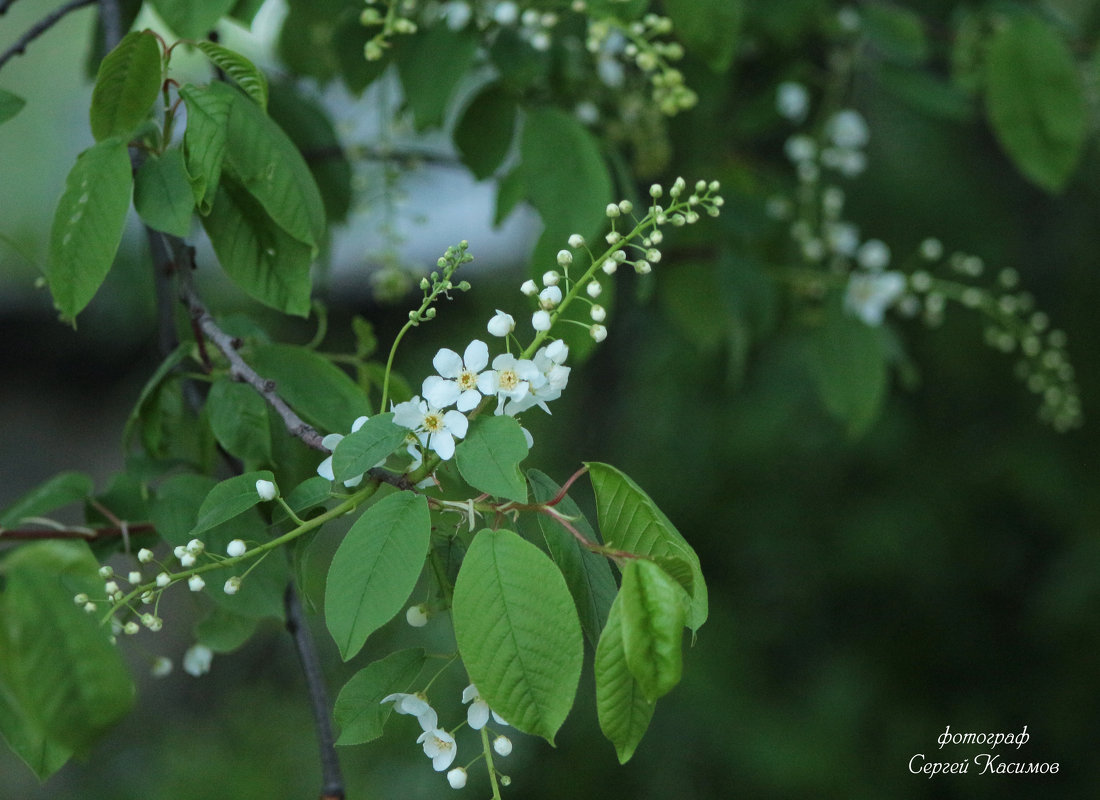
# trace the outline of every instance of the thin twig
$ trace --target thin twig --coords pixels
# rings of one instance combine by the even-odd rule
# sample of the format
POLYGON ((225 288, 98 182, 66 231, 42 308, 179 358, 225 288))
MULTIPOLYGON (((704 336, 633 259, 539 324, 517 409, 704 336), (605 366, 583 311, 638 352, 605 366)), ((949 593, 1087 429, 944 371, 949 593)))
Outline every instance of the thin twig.
POLYGON ((155 531, 155 526, 151 523, 137 523, 126 526, 111 526, 92 528, 82 528, 4 529, 0 528, 0 542, 7 540, 23 540, 82 539, 88 541, 94 541, 119 537, 123 535, 124 531, 129 534, 150 533, 155 531))
POLYGON ((330 707, 322 671, 312 635, 303 616, 301 605, 294 584, 289 582, 284 595, 287 630, 294 639, 301 666, 307 685, 320 751, 322 778, 321 800, 345 800, 345 790, 329 713, 330 707))
POLYGON ((28 44, 36 38, 50 29, 69 13, 82 7, 94 4, 98 0, 72 0, 41 19, 30 28, 10 47, 0 55, 0 69, 14 56, 23 54, 28 44))

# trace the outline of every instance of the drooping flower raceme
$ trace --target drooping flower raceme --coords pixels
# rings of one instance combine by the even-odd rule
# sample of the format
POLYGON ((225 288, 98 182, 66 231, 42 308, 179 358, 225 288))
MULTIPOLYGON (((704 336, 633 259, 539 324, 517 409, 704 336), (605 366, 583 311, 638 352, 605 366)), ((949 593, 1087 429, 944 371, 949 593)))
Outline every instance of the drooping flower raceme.
POLYGON ((869 326, 878 326, 882 323, 885 311, 901 297, 906 287, 906 277, 901 273, 894 270, 874 273, 852 273, 849 278, 844 300, 845 310, 856 316, 869 326))
POLYGON ((436 712, 427 701, 423 695, 406 693, 394 693, 383 698, 380 703, 392 702, 394 711, 399 714, 408 715, 416 717, 423 731, 427 732, 436 729, 438 722, 438 717, 436 712))
POLYGON ((484 342, 475 339, 466 348, 462 356, 447 348, 440 349, 432 361, 439 374, 425 379, 422 389, 423 397, 435 408, 444 408, 454 404, 460 412, 470 411, 480 403, 483 394, 492 394, 487 391, 480 391, 480 387, 489 385, 489 376, 483 372, 489 363, 488 347, 484 342))
MULTIPOLYGON (((332 456, 330 455, 323 460, 317 467, 317 474, 330 481, 335 480, 332 464, 332 456)), ((334 451, 337 445, 345 438, 343 434, 333 433, 325 436, 322 440, 322 445, 330 451, 334 451)), ((360 416, 353 423, 351 427, 351 433, 358 431, 368 420, 368 416, 360 416)), ((354 488, 362 482, 363 474, 345 480, 344 485, 348 488, 354 488)))
POLYGON ((461 412, 453 410, 445 412, 417 396, 394 407, 394 424, 411 430, 417 434, 424 446, 434 451, 444 460, 449 460, 455 453, 455 439, 464 437, 468 429, 468 420, 461 412))

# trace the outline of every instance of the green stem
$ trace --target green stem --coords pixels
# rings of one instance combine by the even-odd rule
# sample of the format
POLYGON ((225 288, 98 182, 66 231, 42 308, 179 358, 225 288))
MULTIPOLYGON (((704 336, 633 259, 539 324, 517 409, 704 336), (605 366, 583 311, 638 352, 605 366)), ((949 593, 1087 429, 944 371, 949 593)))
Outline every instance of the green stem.
POLYGON ((501 800, 501 796, 495 768, 493 763, 492 750, 489 738, 487 727, 482 727, 481 732, 481 736, 483 744, 483 749, 493 794, 493 800, 501 800))

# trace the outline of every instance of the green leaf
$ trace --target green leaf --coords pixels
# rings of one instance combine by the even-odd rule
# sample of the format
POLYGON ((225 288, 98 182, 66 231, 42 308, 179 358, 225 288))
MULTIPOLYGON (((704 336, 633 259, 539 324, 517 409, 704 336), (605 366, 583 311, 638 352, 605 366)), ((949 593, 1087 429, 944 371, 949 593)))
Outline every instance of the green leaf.
POLYGON ((250 28, 255 16, 263 5, 266 0, 236 0, 228 14, 231 17, 239 22, 244 26, 250 28))
MULTIPOLYGON (((551 556, 564 576, 574 599, 583 631, 593 646, 598 642, 612 603, 618 590, 607 558, 587 549, 559 523, 546 515, 541 514, 537 517, 551 556)), ((591 542, 599 543, 598 537, 575 502, 567 494, 555 507, 557 511, 570 519, 573 526, 591 542)), ((540 503, 547 502, 558 494, 560 487, 542 472, 532 469, 527 474, 535 500, 540 503)))
POLYGON ((54 541, 28 544, 11 553, 0 565, 0 699, 0 731, 14 751, 44 780, 64 763, 70 753, 85 755, 96 739, 130 710, 135 691, 117 650, 108 639, 109 630, 99 624, 98 616, 87 614, 72 602, 75 593, 102 594, 103 579, 97 575, 98 563, 85 543, 54 541))
POLYGON ((381 703, 382 699, 391 694, 406 691, 417 677, 427 660, 424 649, 414 648, 397 651, 369 665, 355 674, 341 689, 334 706, 334 718, 341 731, 335 744, 342 745, 355 745, 371 741, 382 736, 384 725, 392 711, 393 703, 381 703))
POLYGON ((540 549, 508 530, 482 530, 475 535, 455 582, 452 616, 459 651, 469 676, 486 702, 518 730, 545 738, 551 743, 573 704, 583 660, 583 638, 573 601, 561 572, 540 549))
POLYGON ((271 462, 271 439, 266 402, 252 387, 223 376, 214 383, 207 397, 206 409, 214 436, 226 451, 250 464, 271 462))
MULTIPOLYGON (((304 514, 314 508, 322 506, 330 499, 332 490, 332 483, 319 475, 314 475, 303 481, 284 497, 287 504, 300 517, 304 518, 304 514)), ((277 523, 285 521, 290 518, 280 504, 273 514, 273 521, 277 523)))
POLYGON ((300 152, 283 130, 257 104, 235 92, 235 97, 231 105, 226 133, 226 162, 242 185, 259 203, 274 223, 295 239, 310 246, 315 251, 325 236, 324 205, 316 184, 300 152))
POLYGON ((452 31, 445 25, 434 25, 410 37, 403 37, 398 47, 395 59, 408 104, 412 110, 416 127, 422 130, 428 127, 442 125, 448 103, 460 78, 467 73, 472 64, 477 50, 479 38, 468 31, 452 31))
POLYGON ((273 220, 251 194, 234 181, 224 178, 218 187, 210 214, 202 218, 202 222, 221 265, 232 280, 256 300, 285 313, 306 317, 310 309, 312 247, 291 236, 273 220))
POLYGON ((100 64, 90 106, 90 122, 93 135, 98 142, 113 136, 127 139, 146 118, 161 89, 162 79, 161 47, 155 35, 149 31, 127 33, 100 64))
POLYGON ((197 47, 220 69, 224 72, 250 97, 257 103, 260 108, 266 110, 268 98, 268 84, 265 76, 249 59, 237 52, 210 41, 199 41, 197 47))
MULTIPOLYGON (((271 86, 268 113, 286 133, 300 152, 312 151, 324 155, 311 160, 308 166, 321 194, 327 219, 332 223, 346 220, 352 201, 352 180, 353 170, 334 128, 329 113, 322 105, 299 89, 294 83, 282 82, 271 86)), ((361 46, 358 57, 363 62, 361 46)))
POLYGON ((232 477, 220 482, 211 489, 200 506, 196 523, 190 532, 190 536, 194 537, 241 514, 261 502, 255 485, 258 480, 274 481, 274 475, 269 470, 259 470, 232 477))
POLYGON ((120 242, 130 202, 132 178, 126 143, 118 139, 106 139, 82 152, 67 177, 65 190, 58 204, 51 229, 47 276, 56 305, 63 318, 71 320, 90 302, 109 271, 120 242))
POLYGON ((464 110, 455 128, 453 139, 463 162, 479 181, 491 176, 501 164, 510 149, 515 132, 518 110, 515 95, 497 83, 483 88, 464 110))
POLYGON ((198 510, 206 497, 217 483, 210 477, 189 473, 181 473, 168 478, 158 486, 154 503, 152 507, 151 516, 158 533, 166 543, 173 546, 186 545, 192 537, 191 533, 198 516, 198 510))
POLYGON ((866 432, 878 417, 888 389, 888 377, 882 331, 845 312, 838 299, 825 304, 824 324, 813 331, 807 350, 809 365, 823 403, 830 414, 846 424, 849 434, 855 437, 866 432))
POLYGON ((289 0, 287 14, 282 24, 277 43, 277 51, 280 61, 295 75, 315 78, 322 86, 330 81, 339 69, 339 59, 333 44, 339 31, 352 25, 359 29, 358 61, 366 64, 362 49, 368 35, 357 19, 363 4, 357 0, 289 0))
POLYGON ((22 520, 30 517, 41 516, 71 503, 82 502, 92 495, 94 486, 91 477, 82 473, 69 471, 61 473, 32 489, 11 504, 0 516, 0 528, 12 528, 20 524, 22 520))
POLYGON ((654 562, 635 558, 624 567, 620 593, 623 605, 622 624, 622 636, 627 665, 648 700, 655 701, 675 687, 682 675, 682 660, 681 643, 685 618, 685 596, 682 588, 654 562))
POLYGON ((1007 16, 988 44, 984 69, 986 110, 997 139, 1022 174, 1036 185, 1052 193, 1061 191, 1079 162, 1087 134, 1087 110, 1073 56, 1067 44, 1047 23, 1029 13, 1007 16))
POLYGON ((155 397, 165 380, 188 355, 190 347, 186 344, 181 344, 165 358, 146 382, 141 391, 138 399, 126 422, 122 438, 124 447, 128 449, 135 429, 141 425, 148 412, 151 400, 155 397))
POLYGON ((404 443, 408 430, 392 424, 393 414, 388 412, 371 418, 358 430, 347 435, 338 444, 333 453, 333 471, 336 481, 340 482, 362 474, 377 465, 404 443))
POLYGON ((663 0, 665 12, 672 21, 674 34, 682 41, 687 51, 702 59, 716 72, 723 72, 730 66, 737 48, 743 12, 743 0, 663 0))
POLYGON ((498 179, 496 201, 493 223, 494 227, 499 226, 512 212, 515 208, 526 196, 526 188, 523 181, 521 168, 517 167, 498 179))
MULTIPOLYGON (((196 625, 196 639, 216 653, 230 653, 242 646, 253 634, 258 624, 258 619, 233 612, 227 608, 219 605, 213 608, 211 614, 196 625)), ((250 573, 248 589, 252 588, 250 573)), ((242 585, 242 593, 246 589, 242 585)))
POLYGON ((347 433, 356 417, 371 413, 367 399, 352 379, 321 355, 301 347, 283 344, 271 344, 255 347, 247 357, 249 362, 259 374, 275 383, 275 388, 279 395, 305 419, 323 432, 347 433))
POLYGON ((880 2, 871 2, 863 5, 860 10, 862 21, 861 30, 870 43, 883 55, 893 62, 909 66, 916 66, 927 60, 929 53, 929 47, 920 15, 915 11, 892 4, 880 2))
POLYGON ((237 93, 229 86, 221 82, 215 82, 203 88, 186 83, 179 91, 187 109, 187 126, 184 134, 183 145, 187 168, 200 212, 204 215, 210 214, 219 184, 224 161, 229 113, 237 93))
POLYGON ((195 199, 181 149, 170 149, 160 156, 149 155, 136 173, 134 191, 134 205, 143 222, 151 228, 183 238, 190 233, 192 217, 195 207, 195 199))
POLYGON ((611 179, 597 140, 573 115, 557 109, 544 108, 529 111, 524 122, 521 144, 522 161, 517 176, 525 188, 527 197, 540 215, 546 227, 535 249, 533 264, 552 263, 555 254, 572 233, 578 233, 592 240, 600 231, 606 220, 604 210, 613 197, 611 179))
POLYGON ((159 15, 180 38, 203 39, 212 31, 216 23, 234 7, 236 0, 152 0, 152 4, 159 15))
POLYGON ((626 763, 631 757, 649 725, 656 705, 648 700, 628 667, 623 639, 623 604, 621 596, 617 596, 611 608, 596 650, 594 664, 597 710, 601 731, 614 744, 620 764, 626 763))
POLYGON ((455 461, 461 475, 474 488, 491 495, 526 503, 527 495, 526 485, 518 465, 527 456, 528 450, 525 438, 518 422, 510 416, 500 415, 479 418, 472 423, 466 437, 456 448, 455 461))
POLYGON ((5 90, 0 89, 0 124, 7 122, 19 113, 27 102, 21 97, 5 90))
POLYGON ((327 626, 345 662, 357 654, 371 634, 395 616, 403 607, 416 584, 429 548, 431 521, 425 497, 410 492, 400 492, 388 496, 369 508, 351 527, 335 553, 329 570, 325 598, 325 615, 327 626))
POLYGON ((600 528, 608 546, 651 557, 680 557, 691 566, 694 592, 685 623, 694 632, 705 622, 708 612, 708 592, 697 554, 648 495, 630 478, 613 466, 597 462, 588 462, 589 474, 595 494, 600 528))

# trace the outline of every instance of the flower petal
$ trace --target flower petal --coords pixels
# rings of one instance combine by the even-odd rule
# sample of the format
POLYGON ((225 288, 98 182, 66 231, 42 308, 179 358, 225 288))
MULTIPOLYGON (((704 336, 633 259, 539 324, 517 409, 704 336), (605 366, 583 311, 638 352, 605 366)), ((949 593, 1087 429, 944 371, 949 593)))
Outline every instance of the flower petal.
POLYGON ((446 378, 456 378, 461 372, 463 365, 463 359, 455 351, 445 348, 441 348, 433 359, 433 365, 439 374, 446 378))
POLYGON ((438 376, 430 376, 424 380, 422 387, 423 396, 433 408, 441 409, 454 404, 462 392, 455 380, 447 380, 438 376))
POLYGON ((445 429, 453 435, 459 438, 464 438, 467 432, 469 423, 467 418, 460 412, 452 410, 445 413, 443 419, 445 429))
POLYGON ((488 365, 488 348, 486 343, 480 340, 474 339, 466 348, 463 355, 463 361, 467 370, 474 372, 479 372, 488 365))

